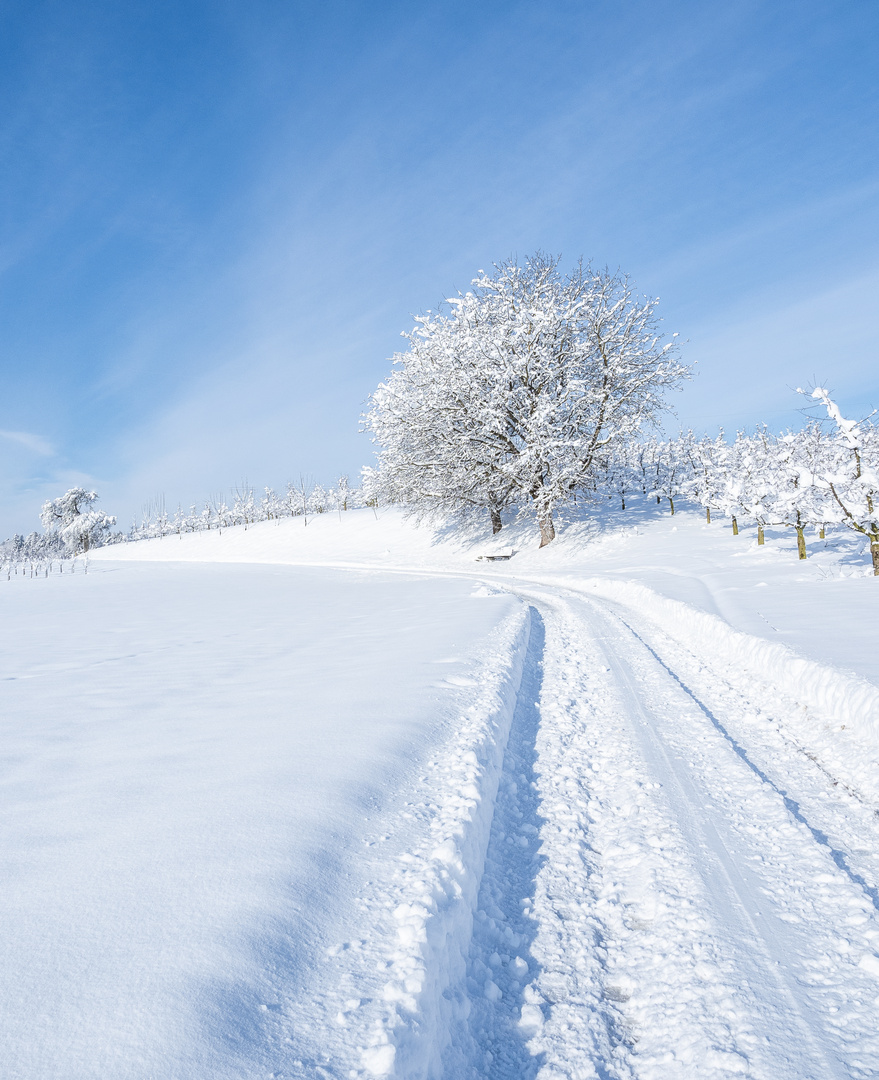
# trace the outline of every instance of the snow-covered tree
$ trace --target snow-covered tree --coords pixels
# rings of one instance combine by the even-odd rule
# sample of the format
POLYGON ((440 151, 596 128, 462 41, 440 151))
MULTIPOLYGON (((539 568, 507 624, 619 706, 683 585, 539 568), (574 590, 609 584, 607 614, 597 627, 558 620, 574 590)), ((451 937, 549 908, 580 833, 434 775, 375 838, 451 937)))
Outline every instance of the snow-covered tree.
POLYGON ((737 502, 743 517, 751 519, 757 526, 757 543, 762 546, 765 541, 765 527, 773 521, 773 510, 775 493, 774 480, 776 455, 775 450, 775 440, 764 426, 751 436, 738 436, 736 447, 736 466, 738 483, 735 492, 737 502))
POLYGON ((48 534, 57 536, 74 555, 80 551, 87 552, 90 547, 97 546, 104 541, 110 529, 116 522, 116 518, 92 507, 99 497, 96 492, 76 487, 70 489, 61 497, 44 503, 40 516, 42 525, 48 534))
POLYGON ((474 279, 472 290, 448 300, 448 310, 417 317, 415 328, 406 334, 409 350, 394 357, 395 371, 376 391, 365 423, 380 445, 379 470, 389 492, 419 510, 444 512, 479 505, 489 510, 495 525, 505 505, 529 505, 539 524, 542 546, 554 539, 553 509, 590 486, 615 445, 636 438, 664 407, 663 394, 686 376, 673 341, 662 344, 654 300, 637 297, 625 276, 581 264, 567 277, 558 272, 558 261, 537 253, 523 264, 509 261, 474 279))
POLYGON ((692 432, 680 433, 677 439, 661 442, 651 439, 642 455, 640 450, 636 451, 635 458, 645 479, 649 476, 651 485, 648 490, 656 497, 658 504, 664 497, 668 502, 671 515, 675 514, 675 499, 692 491, 693 483, 693 456, 692 451, 696 441, 692 432))
POLYGON ((768 480, 771 492, 770 504, 773 522, 795 529, 797 541, 798 557, 804 561, 807 557, 805 529, 826 520, 821 491, 816 483, 822 450, 822 432, 819 424, 811 423, 801 431, 786 433, 774 439, 773 453, 769 463, 768 480))
POLYGON ((337 481, 336 488, 337 508, 344 512, 348 510, 348 503, 352 494, 348 475, 342 474, 337 481))
POLYGON ((286 501, 275 492, 273 488, 265 487, 264 492, 264 496, 261 501, 258 513, 258 517, 263 520, 274 520, 279 518, 285 514, 286 510, 286 501))
POLYGON ((845 418, 825 387, 816 387, 811 396, 823 404, 834 427, 832 435, 827 440, 816 466, 817 486, 826 490, 830 497, 825 500, 827 520, 837 521, 869 540, 874 575, 879 576, 879 430, 869 421, 856 422, 845 418))
POLYGON ((612 492, 619 498, 621 511, 626 509, 626 496, 637 487, 638 478, 634 468, 629 446, 621 446, 606 459, 602 476, 599 485, 608 495, 612 492))
POLYGON ((723 431, 714 439, 704 435, 701 439, 689 439, 681 443, 687 458, 687 477, 686 496, 701 504, 706 512, 706 523, 711 523, 711 510, 718 508, 722 483, 723 463, 726 447, 723 431))
POLYGON ((740 430, 732 444, 724 444, 717 447, 713 464, 716 477, 712 485, 714 505, 722 513, 731 519, 733 535, 739 535, 739 518, 748 515, 748 498, 747 485, 749 478, 748 463, 753 460, 751 454, 751 439, 740 430))
POLYGON ((659 443, 654 435, 639 441, 632 450, 632 461, 637 483, 641 487, 642 494, 646 496, 653 486, 659 451, 659 443))

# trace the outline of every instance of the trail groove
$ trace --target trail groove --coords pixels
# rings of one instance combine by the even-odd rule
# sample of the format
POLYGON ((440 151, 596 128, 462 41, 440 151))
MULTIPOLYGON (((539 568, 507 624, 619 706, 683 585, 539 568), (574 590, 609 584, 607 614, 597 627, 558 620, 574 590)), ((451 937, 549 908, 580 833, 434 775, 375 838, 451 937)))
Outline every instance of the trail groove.
POLYGON ((744 1076, 774 1080, 869 1077, 878 1072, 879 926, 876 907, 875 814, 841 791, 827 792, 827 775, 781 737, 771 713, 784 705, 776 700, 749 701, 634 613, 561 590, 509 585, 540 613, 542 657, 531 647, 504 764, 468 963, 469 1018, 452 1036, 445 1077, 651 1079, 744 1076))

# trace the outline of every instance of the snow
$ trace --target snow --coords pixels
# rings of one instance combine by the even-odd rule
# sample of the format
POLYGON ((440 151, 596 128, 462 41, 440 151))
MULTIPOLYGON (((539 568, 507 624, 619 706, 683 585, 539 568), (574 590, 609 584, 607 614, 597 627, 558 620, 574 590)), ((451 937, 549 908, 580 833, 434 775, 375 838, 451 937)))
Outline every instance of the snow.
POLYGON ((365 885, 360 858, 368 836, 394 831, 383 847, 398 857, 417 848, 422 823, 406 824, 402 803, 421 796, 431 755, 462 737, 455 722, 463 711, 477 727, 499 703, 475 681, 482 641, 512 617, 520 633, 521 607, 506 596, 471 598, 470 583, 268 567, 127 564, 96 572, 8 583, 2 621, 4 886, 1 894, 3 1077, 218 1077, 266 1074, 286 1060, 290 1038, 317 1058, 326 1052, 321 953, 363 920, 357 905, 365 885))
POLYGON ((848 670, 879 685, 879 655, 874 634, 877 581, 863 579, 869 572, 869 554, 860 553, 861 544, 849 537, 824 541, 808 536, 809 561, 798 562, 793 530, 767 530, 767 545, 757 547, 754 528, 744 527, 736 538, 725 521, 705 525, 704 513, 684 510, 670 516, 666 507, 637 505, 628 511, 590 514, 563 530, 551 546, 538 551, 533 522, 510 526, 501 546, 484 531, 433 531, 410 524, 396 508, 315 516, 304 528, 301 518, 261 523, 244 528, 194 533, 101 549, 92 556, 98 560, 246 562, 468 571, 486 577, 494 573, 559 578, 562 574, 640 582, 660 594, 721 617, 734 628, 767 640, 784 642, 804 656, 848 670), (515 549, 516 556, 509 564, 475 566, 477 556, 515 549))
POLYGON ((581 514, 544 550, 524 524, 501 533, 415 528, 394 509, 284 520, 99 549, 76 573, 2 582, 3 814, 2 1075, 17 1078, 165 1077, 632 1078, 868 1078, 879 1072, 879 711, 877 585, 851 540, 810 541, 809 561, 797 562, 794 536, 768 531, 765 547, 695 513, 636 505, 632 511, 581 514), (509 562, 476 562, 501 540, 517 552, 509 562))

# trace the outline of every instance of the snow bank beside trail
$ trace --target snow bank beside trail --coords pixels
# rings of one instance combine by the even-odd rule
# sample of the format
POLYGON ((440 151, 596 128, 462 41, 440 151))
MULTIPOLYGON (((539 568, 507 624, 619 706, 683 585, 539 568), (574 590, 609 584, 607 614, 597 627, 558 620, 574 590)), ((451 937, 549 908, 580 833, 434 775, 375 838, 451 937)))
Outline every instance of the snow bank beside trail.
MULTIPOLYGON (((441 1060, 453 1021, 466 1017, 467 1003, 464 981, 475 908, 486 855, 495 802, 530 631, 530 613, 523 607, 508 617, 491 638, 471 703, 463 710, 450 743, 439 748, 425 775, 421 808, 429 810, 428 825, 414 849, 400 856, 391 876, 393 908, 386 927, 392 931, 384 958, 387 968, 379 1016, 374 1015, 361 1056, 362 1076, 434 1077, 442 1074, 441 1060)), ((388 895, 375 898, 374 903, 388 902, 388 895)))
POLYGON ((868 681, 802 657, 783 644, 770 642, 734 629, 718 617, 697 610, 689 605, 662 596, 642 584, 606 579, 591 579, 581 584, 591 593, 636 609, 657 623, 672 637, 702 657, 708 656, 715 662, 723 658, 776 687, 787 695, 868 745, 874 753, 879 744, 879 690, 868 681))

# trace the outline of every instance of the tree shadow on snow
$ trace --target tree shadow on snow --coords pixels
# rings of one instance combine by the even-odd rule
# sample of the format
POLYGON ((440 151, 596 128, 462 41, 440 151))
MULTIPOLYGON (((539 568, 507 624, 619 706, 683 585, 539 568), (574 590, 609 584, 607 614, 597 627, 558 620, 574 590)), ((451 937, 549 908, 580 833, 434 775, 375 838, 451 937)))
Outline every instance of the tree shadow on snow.
MULTIPOLYGON (((579 499, 557 509, 554 514, 557 536, 557 541, 574 540, 580 543, 596 540, 608 534, 670 516, 667 504, 657 505, 654 499, 638 496, 629 496, 626 510, 621 510, 612 498, 579 499)), ((453 544, 464 550, 473 550, 474 556, 485 550, 511 548, 518 550, 538 549, 540 540, 540 535, 534 516, 525 510, 517 516, 510 512, 504 514, 504 525, 500 533, 493 536, 488 518, 479 515, 463 518, 452 518, 433 527, 433 541, 434 545, 453 544)))

